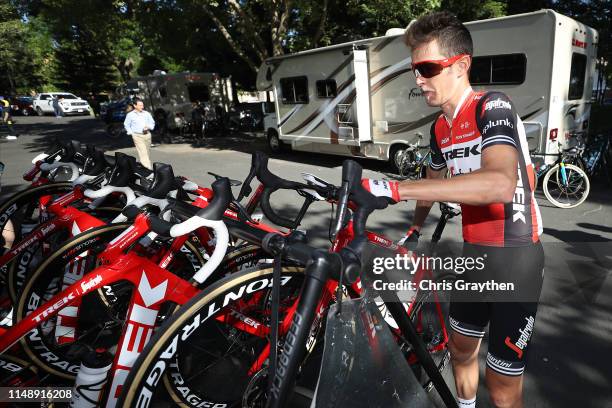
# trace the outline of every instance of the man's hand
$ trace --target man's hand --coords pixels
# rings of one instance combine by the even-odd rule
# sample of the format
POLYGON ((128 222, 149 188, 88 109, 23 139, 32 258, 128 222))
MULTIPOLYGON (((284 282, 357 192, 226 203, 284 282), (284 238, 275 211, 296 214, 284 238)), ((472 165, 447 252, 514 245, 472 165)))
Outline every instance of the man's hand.
POLYGON ((411 251, 413 251, 417 248, 418 244, 418 240, 420 236, 420 232, 415 228, 411 227, 407 232, 403 238, 398 241, 398 245, 402 246, 411 251))
POLYGON ((365 189, 375 195, 378 196, 387 198, 391 204, 395 204, 400 201, 399 190, 399 183, 394 181, 371 179, 362 179, 362 184, 365 189))

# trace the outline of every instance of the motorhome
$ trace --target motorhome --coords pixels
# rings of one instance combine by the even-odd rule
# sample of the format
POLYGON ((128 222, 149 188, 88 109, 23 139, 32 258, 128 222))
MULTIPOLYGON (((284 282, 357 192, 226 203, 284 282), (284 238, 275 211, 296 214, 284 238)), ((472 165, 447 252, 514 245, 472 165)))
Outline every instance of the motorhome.
POLYGON ((157 126, 173 129, 179 128, 191 119, 192 103, 198 101, 210 107, 211 112, 217 112, 227 113, 232 103, 232 88, 230 78, 224 78, 220 75, 215 73, 179 73, 167 74, 162 71, 156 71, 151 76, 134 77, 116 91, 120 95, 140 98, 144 101, 146 109, 152 113, 156 122, 157 126))
MULTIPOLYGON (((441 109, 427 106, 411 70, 410 50, 403 40, 404 29, 392 29, 384 36, 335 45, 267 59, 259 69, 257 81, 258 90, 272 92, 274 96, 273 112, 268 112, 265 119, 268 144, 273 151, 285 145, 295 150, 387 160, 394 166, 402 151, 422 139, 421 145, 428 145, 431 125, 441 109)), ((504 92, 510 97, 525 125, 530 150, 536 161, 552 162, 560 148, 564 147, 574 133, 588 130, 591 99, 597 53, 598 34, 596 30, 551 10, 542 11, 466 23, 475 43, 470 76, 471 85, 477 90, 496 90, 504 92)))

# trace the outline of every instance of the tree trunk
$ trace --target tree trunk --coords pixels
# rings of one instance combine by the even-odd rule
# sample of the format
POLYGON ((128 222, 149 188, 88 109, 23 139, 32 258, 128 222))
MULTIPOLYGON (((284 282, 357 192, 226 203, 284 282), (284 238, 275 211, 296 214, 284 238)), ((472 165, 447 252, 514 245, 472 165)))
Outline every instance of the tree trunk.
POLYGON ((245 27, 244 34, 252 38, 254 43, 249 44, 254 50, 262 63, 268 55, 268 51, 256 29, 252 16, 246 12, 244 8, 235 0, 228 0, 229 4, 235 9, 240 16, 241 20, 245 27))
POLYGON ((314 47, 317 47, 320 40, 325 30, 325 26, 327 17, 328 7, 328 0, 324 0, 321 13, 319 25, 318 24, 317 30, 313 38, 313 43, 314 47))
POLYGON ((231 34, 220 20, 216 16, 208 6, 204 4, 203 8, 205 12, 213 21, 219 30, 230 46, 238 56, 246 62, 249 67, 253 72, 257 72, 258 67, 248 56, 241 48, 239 44, 234 40, 231 34))
POLYGON ((273 56, 282 55, 284 51, 282 46, 282 42, 285 38, 287 31, 289 19, 291 3, 291 0, 279 0, 273 3, 272 22, 272 38, 273 56))

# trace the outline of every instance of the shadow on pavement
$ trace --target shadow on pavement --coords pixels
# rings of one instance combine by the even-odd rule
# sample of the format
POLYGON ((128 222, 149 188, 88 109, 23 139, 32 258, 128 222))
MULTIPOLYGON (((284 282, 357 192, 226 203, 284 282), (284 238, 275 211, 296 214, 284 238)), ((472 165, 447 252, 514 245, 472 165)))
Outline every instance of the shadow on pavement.
POLYGON ((602 242, 612 242, 611 240, 602 236, 598 234, 593 234, 586 232, 577 230, 567 231, 563 231, 551 228, 544 227, 544 234, 552 236, 564 242, 569 243, 602 242))

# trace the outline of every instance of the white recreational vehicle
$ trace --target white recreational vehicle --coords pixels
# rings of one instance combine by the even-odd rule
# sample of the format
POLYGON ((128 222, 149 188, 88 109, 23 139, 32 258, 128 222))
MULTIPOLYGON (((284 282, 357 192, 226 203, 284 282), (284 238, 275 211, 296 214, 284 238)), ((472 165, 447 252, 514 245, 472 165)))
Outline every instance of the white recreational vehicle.
MULTIPOLYGON (((287 145, 296 150, 387 160, 393 165, 399 153, 422 136, 424 144, 428 144, 431 122, 439 115, 440 109, 428 107, 411 71, 410 53, 402 38, 403 30, 393 29, 385 36, 325 47, 267 59, 258 71, 257 89, 274 92, 274 112, 266 118, 266 131, 271 150, 287 145)), ((597 31, 574 20, 550 10, 465 23, 473 37, 474 53, 470 75, 471 82, 475 90, 498 90, 506 93, 514 103, 525 125, 531 151, 534 156, 557 153, 560 143, 564 146, 569 133, 588 130, 598 36, 597 31)), ((555 161, 554 157, 546 156, 546 162, 555 161)))
POLYGON ((227 113, 232 102, 232 93, 231 82, 229 78, 223 78, 215 73, 179 73, 167 74, 156 71, 153 75, 133 78, 118 90, 119 94, 140 97, 144 102, 146 107, 153 115, 157 124, 172 129, 180 127, 191 119, 192 103, 197 101, 210 105, 212 113, 219 109, 227 113))

